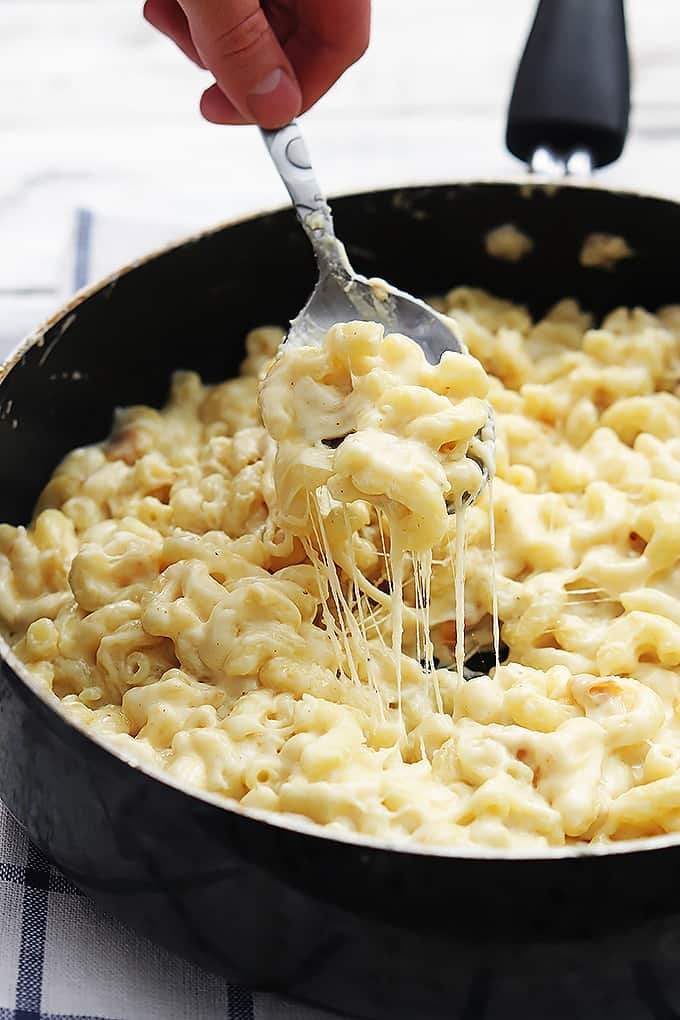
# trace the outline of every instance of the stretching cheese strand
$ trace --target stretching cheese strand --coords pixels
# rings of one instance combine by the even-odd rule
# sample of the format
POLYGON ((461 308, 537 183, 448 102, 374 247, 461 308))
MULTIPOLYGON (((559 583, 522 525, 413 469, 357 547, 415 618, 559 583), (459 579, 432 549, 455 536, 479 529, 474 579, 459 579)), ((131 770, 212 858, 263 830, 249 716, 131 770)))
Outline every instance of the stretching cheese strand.
MULTIPOLYGON (((316 560, 311 534, 315 535, 345 643, 361 649, 360 658, 372 665, 373 661, 365 630, 356 621, 344 596, 336 563, 348 573, 358 607, 363 589, 348 522, 347 505, 365 503, 370 520, 378 523, 384 549, 383 515, 390 534, 388 574, 391 606, 391 663, 396 679, 396 706, 400 729, 405 736, 402 699, 402 658, 404 631, 404 590, 407 563, 412 570, 416 656, 428 677, 435 674, 429 623, 429 598, 433 548, 448 534, 448 510, 455 505, 458 523, 456 546, 456 612, 459 625, 456 654, 461 680, 463 657, 464 514, 463 495, 481 488, 480 464, 467 457, 476 433, 487 422, 486 381, 480 366, 466 355, 446 353, 438 366, 431 366, 414 342, 395 334, 386 336, 376 324, 354 323, 333 327, 321 347, 291 348, 284 346, 268 373, 259 394, 264 425, 277 444, 273 473, 280 526, 300 537, 311 560, 316 560), (345 526, 334 546, 318 504, 326 505, 328 518, 341 507, 345 526), (297 511, 305 502, 312 507, 312 529, 297 511)), ((440 712, 443 706, 435 678, 435 698, 440 712)), ((353 676, 357 667, 350 661, 353 676)))

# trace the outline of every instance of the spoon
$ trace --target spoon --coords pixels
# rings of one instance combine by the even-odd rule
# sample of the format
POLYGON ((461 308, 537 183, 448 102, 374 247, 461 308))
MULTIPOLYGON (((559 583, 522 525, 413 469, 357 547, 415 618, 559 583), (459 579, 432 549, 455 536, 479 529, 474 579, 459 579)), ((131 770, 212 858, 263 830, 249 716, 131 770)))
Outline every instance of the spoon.
MULTIPOLYGON (((437 364, 445 351, 469 353, 455 333, 453 323, 422 301, 380 280, 369 280, 352 269, 344 246, 336 236, 331 211, 317 181, 299 125, 293 122, 277 130, 260 129, 268 151, 293 203, 299 220, 313 247, 319 271, 319 279, 309 299, 301 311, 291 322, 285 343, 297 346, 320 345, 329 329, 337 323, 352 321, 378 322, 389 332, 400 332, 418 343, 430 363, 437 364)), ((492 411, 489 406, 489 418, 476 437, 478 441, 468 453, 482 468, 482 480, 479 491, 465 501, 472 503, 493 473, 495 429, 492 411)))

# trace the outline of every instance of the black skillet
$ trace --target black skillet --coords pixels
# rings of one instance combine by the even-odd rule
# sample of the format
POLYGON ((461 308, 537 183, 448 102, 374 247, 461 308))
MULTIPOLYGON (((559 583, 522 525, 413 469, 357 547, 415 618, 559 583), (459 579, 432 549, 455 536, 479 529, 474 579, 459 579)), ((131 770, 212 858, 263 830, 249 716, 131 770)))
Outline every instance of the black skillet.
MULTIPOLYGON (((369 1018, 601 1017, 609 1009, 624 1018, 674 1017, 680 1007, 680 847, 675 836, 620 846, 605 854, 570 848, 546 858, 488 852, 397 850, 372 841, 348 842, 316 830, 216 805, 130 767, 53 711, 32 688, 20 666, 4 646, 0 672, 0 787, 3 799, 34 841, 80 888, 149 937, 229 979, 369 1018)), ((115 404, 162 403, 173 368, 192 368, 215 382, 236 373, 247 329, 263 322, 285 323, 301 306, 315 278, 308 243, 289 209, 225 226, 150 258, 86 293, 27 341, 0 372, 0 521, 27 522, 41 486, 65 451, 106 436, 115 404)), ((528 304, 537 314, 565 295, 577 296, 585 307, 600 314, 621 303, 650 307, 680 300, 677 262, 680 204, 586 187, 550 188, 475 182, 377 192, 335 199, 337 229, 357 270, 385 277, 413 293, 430 294, 464 282, 528 304), (622 235, 636 252, 613 272, 579 265, 580 246, 592 230, 622 235), (509 221, 535 242, 534 251, 517 265, 488 258, 482 241, 487 230, 509 221)), ((509 118, 508 145, 522 159, 546 144, 557 157, 585 148, 598 166, 616 157, 623 146, 628 112, 627 58, 620 0, 545 1, 540 9, 517 81, 509 118)))

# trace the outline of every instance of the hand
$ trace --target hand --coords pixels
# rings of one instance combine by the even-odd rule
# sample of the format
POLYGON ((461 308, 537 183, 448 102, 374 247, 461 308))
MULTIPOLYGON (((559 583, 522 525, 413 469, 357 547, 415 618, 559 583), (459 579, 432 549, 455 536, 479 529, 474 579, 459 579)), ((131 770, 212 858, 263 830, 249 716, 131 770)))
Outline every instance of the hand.
POLYGON ((171 38, 190 59, 213 73, 216 83, 204 92, 200 103, 203 116, 212 123, 231 124, 256 123, 267 128, 279 127, 311 107, 366 49, 369 36, 370 0, 201 0, 146 0, 143 14, 152 25, 171 38))

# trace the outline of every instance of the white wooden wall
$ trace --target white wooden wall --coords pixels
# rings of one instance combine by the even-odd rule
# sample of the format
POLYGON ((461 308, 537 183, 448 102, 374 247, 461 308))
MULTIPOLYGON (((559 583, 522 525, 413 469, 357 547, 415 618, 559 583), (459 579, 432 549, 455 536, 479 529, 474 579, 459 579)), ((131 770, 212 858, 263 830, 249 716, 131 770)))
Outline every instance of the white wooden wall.
MULTIPOLYGON (((64 255, 75 207, 89 207, 106 214, 167 224, 173 235, 223 219, 241 211, 279 204, 286 198, 253 128, 214 127, 202 121, 196 105, 206 77, 141 19, 142 0, 0 0, 0 354, 20 332, 52 310, 64 289, 64 255)), ((374 0, 373 41, 368 54, 303 121, 320 177, 330 194, 359 187, 517 173, 520 167, 503 149, 504 115, 514 70, 533 12, 535 0, 374 0)), ((633 130, 623 159, 601 179, 680 197, 680 3, 676 0, 627 0, 634 65, 633 130)), ((136 232, 134 246, 144 249, 144 232, 136 232)))

